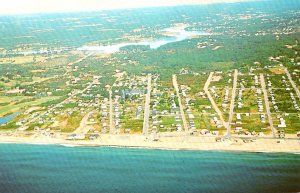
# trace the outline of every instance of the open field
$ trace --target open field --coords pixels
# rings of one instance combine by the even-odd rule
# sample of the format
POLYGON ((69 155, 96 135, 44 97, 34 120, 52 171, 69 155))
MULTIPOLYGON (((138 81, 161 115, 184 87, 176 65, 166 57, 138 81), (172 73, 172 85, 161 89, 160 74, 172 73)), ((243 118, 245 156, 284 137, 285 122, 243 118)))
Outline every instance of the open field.
POLYGON ((40 63, 40 62, 42 63, 46 61, 47 57, 39 56, 35 56, 30 55, 26 56, 18 56, 5 58, 1 58, 0 61, 0 65, 3 64, 17 64, 15 65, 22 64, 27 64, 40 63))
MULTIPOLYGON (((60 97, 46 97, 38 99, 29 98, 30 101, 26 102, 16 103, 12 102, 11 101, 17 100, 15 99, 11 100, 10 102, 8 105, 4 106, 1 107, 0 112, 0 116, 4 116, 5 115, 14 113, 20 111, 22 111, 29 108, 34 106, 38 106, 43 103, 55 100, 59 98, 60 97)), ((27 97, 25 100, 26 101, 26 99, 28 99, 27 97)))

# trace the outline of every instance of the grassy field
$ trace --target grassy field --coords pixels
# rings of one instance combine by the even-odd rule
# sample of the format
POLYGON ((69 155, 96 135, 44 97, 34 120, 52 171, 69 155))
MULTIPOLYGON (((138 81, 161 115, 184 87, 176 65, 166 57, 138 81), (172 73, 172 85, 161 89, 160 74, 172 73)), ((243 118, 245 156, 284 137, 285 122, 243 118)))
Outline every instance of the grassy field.
MULTIPOLYGON (((14 113, 21 110, 28 108, 28 107, 37 106, 45 102, 55 100, 59 98, 60 97, 53 96, 51 97, 46 97, 37 99, 33 101, 21 103, 16 103, 18 104, 11 103, 8 105, 4 106, 0 108, 0 116, 3 116, 14 113)), ((14 99, 14 96, 11 101, 17 100, 18 99, 14 99)), ((8 101, 10 100, 4 97, 5 100, 8 101)))
POLYGON ((38 77, 34 76, 33 78, 32 76, 32 81, 25 81, 14 79, 16 80, 10 80, 10 81, 6 83, 2 82, 3 85, 7 87, 14 87, 18 84, 20 84, 24 86, 24 85, 28 85, 38 83, 40 83, 47 80, 51 79, 51 77, 46 78, 42 77, 38 77))
POLYGON ((1 103, 9 103, 24 100, 22 99, 27 99, 32 97, 24 96, 12 96, 14 97, 8 96, 0 96, 0 99, 1 103))
POLYGON ((233 121, 234 125, 233 123, 232 130, 236 129, 234 128, 237 127, 241 127, 246 131, 253 132, 251 131, 260 132, 267 132, 267 133, 271 131, 269 127, 267 120, 266 123, 262 123, 260 120, 260 115, 258 114, 253 114, 249 116, 245 116, 244 114, 240 115, 242 116, 242 121, 241 119, 242 124, 235 124, 237 120, 236 119, 236 114, 234 114, 233 121))
POLYGON ((190 91, 193 95, 197 93, 201 90, 202 90, 208 77, 208 74, 204 75, 199 75, 197 76, 189 74, 185 74, 187 75, 181 75, 177 76, 179 86, 180 85, 185 85, 189 87, 190 87, 191 90, 190 91))
POLYGON ((56 117, 57 121, 61 124, 60 128, 57 129, 61 129, 62 132, 72 132, 79 127, 81 121, 85 114, 77 113, 75 113, 70 116, 67 115, 61 116, 56 117), (66 123, 61 123, 64 122, 66 123))
POLYGON ((143 121, 142 119, 138 120, 132 119, 125 119, 124 122, 124 129, 131 129, 132 132, 136 133, 140 133, 142 131, 143 125, 143 121))

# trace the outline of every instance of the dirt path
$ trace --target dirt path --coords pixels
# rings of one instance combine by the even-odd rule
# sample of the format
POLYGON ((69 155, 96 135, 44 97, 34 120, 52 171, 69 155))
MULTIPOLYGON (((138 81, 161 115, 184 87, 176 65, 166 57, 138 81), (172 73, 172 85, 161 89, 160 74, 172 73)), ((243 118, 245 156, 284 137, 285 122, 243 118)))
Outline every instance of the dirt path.
POLYGON ((86 135, 90 129, 91 128, 87 126, 88 120, 88 119, 93 112, 90 112, 86 114, 83 118, 80 123, 80 126, 73 132, 76 134, 81 134, 86 135))

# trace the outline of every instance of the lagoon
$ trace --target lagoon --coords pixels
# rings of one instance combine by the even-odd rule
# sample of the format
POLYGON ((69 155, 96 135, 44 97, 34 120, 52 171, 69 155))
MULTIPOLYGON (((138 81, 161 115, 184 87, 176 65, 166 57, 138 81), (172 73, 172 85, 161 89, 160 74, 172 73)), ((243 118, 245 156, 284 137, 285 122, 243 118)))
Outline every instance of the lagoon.
MULTIPOLYGON (((124 42, 112 45, 106 45, 94 46, 84 45, 80 47, 77 48, 77 50, 82 51, 88 51, 106 54, 110 54, 114 53, 119 52, 121 48, 123 48, 127 46, 149 46, 150 49, 156 49, 164 45, 171 43, 178 42, 195 37, 200 36, 207 36, 211 35, 210 33, 201 31, 188 31, 184 29, 188 26, 182 26, 178 27, 173 27, 160 30, 158 33, 164 33, 169 35, 165 35, 165 37, 152 40, 144 40, 137 42, 124 42)), ((27 55, 46 54, 50 52, 51 51, 41 50, 29 50, 31 51, 27 51, 11 53, 10 52, 0 53, 0 56, 15 55, 27 55)))
POLYGON ((99 53, 103 53, 107 54, 119 52, 121 48, 128 46, 149 46, 151 50, 152 49, 156 49, 162 46, 170 43, 179 42, 188 39, 190 39, 196 36, 206 36, 211 34, 205 32, 191 31, 186 31, 184 27, 175 27, 173 28, 168 28, 161 30, 161 32, 166 33, 171 33, 165 37, 159 39, 136 42, 131 42, 121 43, 113 45, 93 46, 83 46, 79 48, 78 49, 78 50, 83 51, 94 51, 99 53))

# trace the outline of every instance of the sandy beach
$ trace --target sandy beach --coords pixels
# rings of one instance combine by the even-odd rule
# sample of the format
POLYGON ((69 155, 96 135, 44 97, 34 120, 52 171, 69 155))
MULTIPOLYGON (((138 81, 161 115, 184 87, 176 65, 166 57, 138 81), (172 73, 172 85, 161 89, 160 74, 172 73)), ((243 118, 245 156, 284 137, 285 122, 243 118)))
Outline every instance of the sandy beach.
POLYGON ((140 148, 165 149, 180 150, 204 150, 227 151, 259 152, 279 152, 300 153, 300 139, 287 139, 278 144, 278 139, 258 139, 254 142, 249 142, 245 143, 242 139, 233 139, 226 141, 216 142, 214 137, 184 136, 161 136, 158 141, 151 140, 142 135, 108 135, 101 135, 98 139, 92 140, 67 140, 63 138, 54 138, 42 136, 34 137, 30 137, 8 136, 0 135, 0 143, 10 143, 33 144, 52 144, 70 146, 113 146, 117 147, 140 148))

